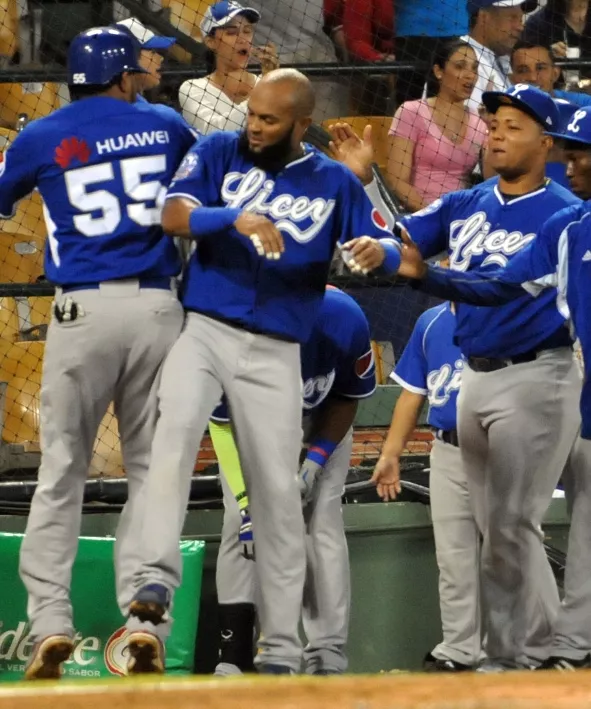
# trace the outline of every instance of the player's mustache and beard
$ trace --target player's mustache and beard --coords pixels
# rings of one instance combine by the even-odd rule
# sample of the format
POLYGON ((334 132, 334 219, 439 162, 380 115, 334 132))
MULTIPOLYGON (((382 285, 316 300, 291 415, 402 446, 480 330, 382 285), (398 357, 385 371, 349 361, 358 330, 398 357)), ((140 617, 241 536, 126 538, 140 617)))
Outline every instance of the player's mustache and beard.
POLYGON ((243 130, 239 136, 238 149, 241 154, 245 156, 256 166, 268 172, 278 172, 290 161, 293 151, 292 142, 292 138, 295 127, 295 122, 281 139, 272 145, 265 147, 259 152, 252 151, 249 146, 248 138, 246 130, 243 130))

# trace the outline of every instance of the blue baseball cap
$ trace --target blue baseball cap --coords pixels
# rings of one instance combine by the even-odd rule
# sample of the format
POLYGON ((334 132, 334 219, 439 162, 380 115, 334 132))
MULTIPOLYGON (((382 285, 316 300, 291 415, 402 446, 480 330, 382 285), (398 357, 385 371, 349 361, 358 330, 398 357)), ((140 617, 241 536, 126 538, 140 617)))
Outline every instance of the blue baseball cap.
POLYGON ((200 26, 201 34, 205 37, 217 29, 226 26, 235 16, 244 16, 249 22, 256 23, 260 20, 260 13, 255 9, 241 6, 239 3, 226 0, 223 0, 208 7, 200 26))
POLYGON ((557 98, 553 98, 558 107, 560 116, 559 128, 557 132, 551 134, 554 135, 561 134, 566 128, 571 118, 579 106, 565 99, 557 98))
POLYGON ((550 133, 552 136, 566 141, 570 144, 580 144, 580 147, 584 146, 591 146, 591 106, 583 107, 578 107, 574 106, 575 110, 561 128, 561 130, 554 133, 550 133))
POLYGON ((156 35, 155 33, 148 29, 137 19, 132 17, 128 19, 117 22, 114 26, 126 32, 136 40, 139 44, 141 49, 153 51, 161 51, 169 49, 176 41, 176 38, 156 35))
POLYGON ((538 0, 468 0, 467 5, 468 14, 473 14, 481 10, 493 7, 501 8, 516 7, 522 6, 521 7, 524 12, 530 12, 534 10, 538 7, 538 0))
POLYGON ((508 91, 504 92, 483 92, 482 101, 487 110, 494 115, 501 106, 512 106, 527 114, 541 125, 547 132, 560 130, 560 114, 558 106, 549 94, 536 87, 525 84, 517 84, 508 91))

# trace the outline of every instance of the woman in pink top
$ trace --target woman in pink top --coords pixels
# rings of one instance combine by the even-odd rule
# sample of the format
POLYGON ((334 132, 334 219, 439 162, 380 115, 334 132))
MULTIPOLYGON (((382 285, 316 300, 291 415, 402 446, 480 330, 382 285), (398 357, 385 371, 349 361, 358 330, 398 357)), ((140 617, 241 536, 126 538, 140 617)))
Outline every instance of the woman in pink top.
POLYGON ((389 133, 392 137, 387 168, 388 179, 393 190, 405 206, 413 212, 423 208, 446 193, 466 187, 469 175, 477 163, 486 134, 486 126, 479 116, 465 107, 464 103, 470 96, 477 79, 478 63, 474 50, 463 40, 453 40, 441 47, 434 60, 433 73, 438 82, 437 96, 421 100, 405 102, 396 112, 389 133))

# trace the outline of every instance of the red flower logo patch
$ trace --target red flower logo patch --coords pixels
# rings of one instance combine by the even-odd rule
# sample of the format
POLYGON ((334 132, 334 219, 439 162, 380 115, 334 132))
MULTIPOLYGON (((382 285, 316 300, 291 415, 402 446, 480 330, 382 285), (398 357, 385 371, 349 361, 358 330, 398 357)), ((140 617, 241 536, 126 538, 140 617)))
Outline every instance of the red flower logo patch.
POLYGON ((90 158, 91 151, 86 141, 73 137, 63 139, 55 151, 55 162, 65 170, 71 165, 75 159, 82 163, 87 163, 90 158))

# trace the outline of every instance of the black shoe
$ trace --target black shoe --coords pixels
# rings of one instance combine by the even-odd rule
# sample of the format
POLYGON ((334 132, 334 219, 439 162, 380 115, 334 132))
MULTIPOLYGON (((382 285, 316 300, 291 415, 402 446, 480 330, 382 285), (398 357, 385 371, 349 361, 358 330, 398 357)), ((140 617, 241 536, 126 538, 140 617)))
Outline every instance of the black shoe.
POLYGON ((293 675, 296 673, 288 667, 280 665, 271 664, 267 664, 259 667, 259 674, 285 675, 293 675))
POLYGON ((578 660, 557 656, 552 656, 535 668, 537 671, 552 670, 556 670, 564 672, 575 671, 581 669, 586 669, 591 668, 591 654, 588 654, 585 658, 578 660))
POLYGON ((474 669, 472 666, 463 664, 449 659, 439 659, 435 657, 429 652, 425 657, 423 663, 423 668, 425 672, 459 672, 470 671, 474 669))

